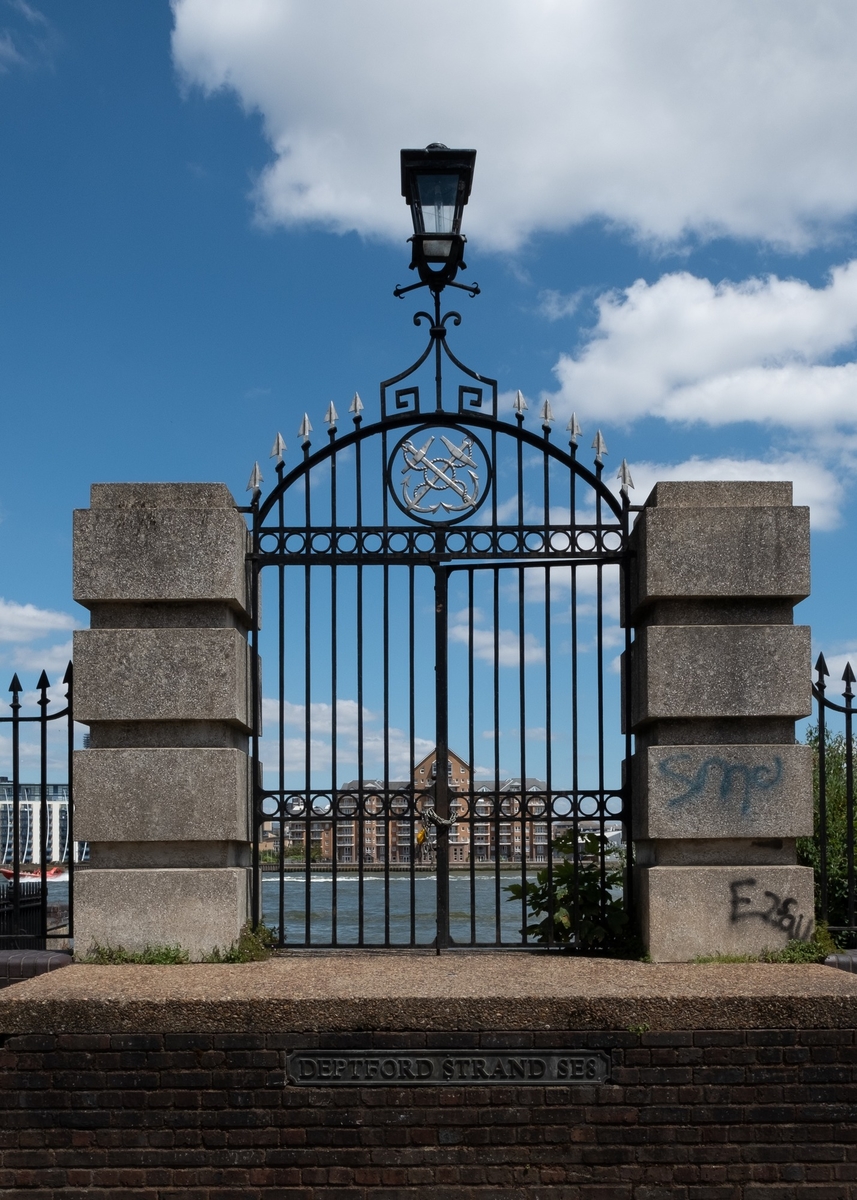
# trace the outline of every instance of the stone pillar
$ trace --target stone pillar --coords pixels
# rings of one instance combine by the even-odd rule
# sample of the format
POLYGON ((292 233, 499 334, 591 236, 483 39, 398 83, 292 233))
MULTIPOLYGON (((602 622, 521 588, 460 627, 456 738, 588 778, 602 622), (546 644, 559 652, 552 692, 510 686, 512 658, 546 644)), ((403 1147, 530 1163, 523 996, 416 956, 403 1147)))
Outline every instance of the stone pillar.
POLYGON ((791 483, 731 482, 667 482, 656 485, 634 528, 629 620, 635 629, 632 657, 630 716, 636 747, 632 766, 637 895, 644 939, 653 961, 687 961, 698 955, 756 953, 811 935, 814 909, 812 869, 796 866, 795 838, 812 834, 812 768, 810 748, 795 744, 794 722, 811 712, 810 629, 793 624, 793 604, 809 595, 809 509, 792 507, 791 483))
POLYGON ((90 746, 75 755, 76 838, 90 842, 91 866, 75 875, 75 948, 84 954, 95 943, 137 950, 148 944, 179 944, 197 959, 214 948, 231 946, 247 918, 250 869, 248 737, 251 719, 248 633, 247 528, 228 489, 222 484, 94 484, 89 508, 74 512, 74 597, 90 611, 90 629, 75 634, 75 716, 90 728, 90 746))

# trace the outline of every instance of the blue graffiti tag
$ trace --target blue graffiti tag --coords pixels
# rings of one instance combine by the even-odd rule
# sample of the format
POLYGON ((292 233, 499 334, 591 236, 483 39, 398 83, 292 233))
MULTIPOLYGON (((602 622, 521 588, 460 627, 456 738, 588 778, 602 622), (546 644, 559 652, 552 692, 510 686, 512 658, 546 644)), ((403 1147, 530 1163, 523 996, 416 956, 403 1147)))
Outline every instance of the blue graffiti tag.
POLYGON ((679 754, 660 761, 659 770, 662 776, 681 785, 686 790, 668 801, 669 808, 678 808, 691 801, 702 797, 708 785, 709 772, 720 770, 719 799, 723 802, 728 801, 735 791, 741 796, 741 816, 749 814, 753 792, 766 791, 777 786, 782 781, 783 763, 779 756, 774 757, 772 765, 749 766, 741 763, 731 763, 718 756, 707 758, 691 776, 678 769, 678 764, 693 761, 689 754, 679 754))

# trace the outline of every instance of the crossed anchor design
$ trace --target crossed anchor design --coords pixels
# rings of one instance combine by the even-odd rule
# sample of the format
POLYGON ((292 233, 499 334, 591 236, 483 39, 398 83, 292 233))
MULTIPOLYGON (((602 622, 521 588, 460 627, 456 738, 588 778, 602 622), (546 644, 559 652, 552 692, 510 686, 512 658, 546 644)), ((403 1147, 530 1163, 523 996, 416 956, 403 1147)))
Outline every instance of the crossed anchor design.
POLYGON ((457 447, 444 435, 439 436, 449 453, 445 456, 429 457, 429 451, 435 439, 433 435, 419 449, 409 440, 401 446, 406 465, 401 472, 407 476, 402 483, 403 502, 408 510, 419 513, 432 514, 442 508, 446 512, 463 512, 475 507, 479 496, 479 482, 476 463, 471 454, 473 442, 467 437, 457 447), (422 503, 431 493, 452 491, 460 503, 440 499, 433 503, 422 503), (421 481, 409 492, 412 471, 420 473, 421 481), (460 477, 461 473, 469 478, 469 483, 460 477))

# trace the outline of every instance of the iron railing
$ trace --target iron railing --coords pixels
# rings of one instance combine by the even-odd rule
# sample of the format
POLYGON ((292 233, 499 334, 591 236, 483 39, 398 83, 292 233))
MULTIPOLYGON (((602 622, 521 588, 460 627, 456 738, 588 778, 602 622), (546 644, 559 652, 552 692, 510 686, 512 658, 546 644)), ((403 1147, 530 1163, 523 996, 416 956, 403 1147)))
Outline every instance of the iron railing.
POLYGON ((838 942, 849 947, 857 946, 857 897, 855 893, 854 749, 853 722, 855 713, 853 684, 857 681, 850 663, 846 663, 842 678, 844 685, 841 704, 826 695, 829 672, 823 655, 819 655, 816 665, 816 678, 812 689, 817 705, 817 726, 809 735, 815 754, 815 811, 813 839, 801 842, 801 859, 816 870, 816 897, 818 918, 826 923, 838 942), (842 717, 841 729, 835 732, 828 725, 828 714, 837 713, 842 717))
POLYGON ((6 798, 0 806, 0 949, 49 949, 68 944, 73 936, 74 910, 74 865, 75 855, 73 789, 73 670, 70 662, 62 682, 66 692, 59 702, 49 695, 52 686, 45 672, 38 678, 34 706, 38 711, 30 716, 24 713, 26 693, 16 673, 11 682, 11 715, 0 715, 0 762, 10 773, 0 777, 0 785, 6 798), (67 802, 62 805, 64 820, 50 799, 56 785, 49 784, 49 773, 67 770, 67 802), (61 741, 59 749, 49 736, 55 727, 61 741), (24 778, 38 774, 37 784, 26 784, 24 778), (38 769, 29 765, 34 759, 38 769), (22 772, 22 760, 28 765, 22 772))

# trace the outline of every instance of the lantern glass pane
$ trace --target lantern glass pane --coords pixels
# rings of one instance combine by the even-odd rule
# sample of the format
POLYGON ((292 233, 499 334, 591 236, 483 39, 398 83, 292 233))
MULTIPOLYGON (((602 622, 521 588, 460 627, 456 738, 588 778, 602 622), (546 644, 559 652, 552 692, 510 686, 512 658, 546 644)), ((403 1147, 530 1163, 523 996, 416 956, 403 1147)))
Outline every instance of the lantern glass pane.
POLYGON ((453 231, 456 201, 458 192, 458 174, 424 175, 420 174, 417 179, 419 201, 422 212, 424 230, 428 233, 448 233, 453 231))

